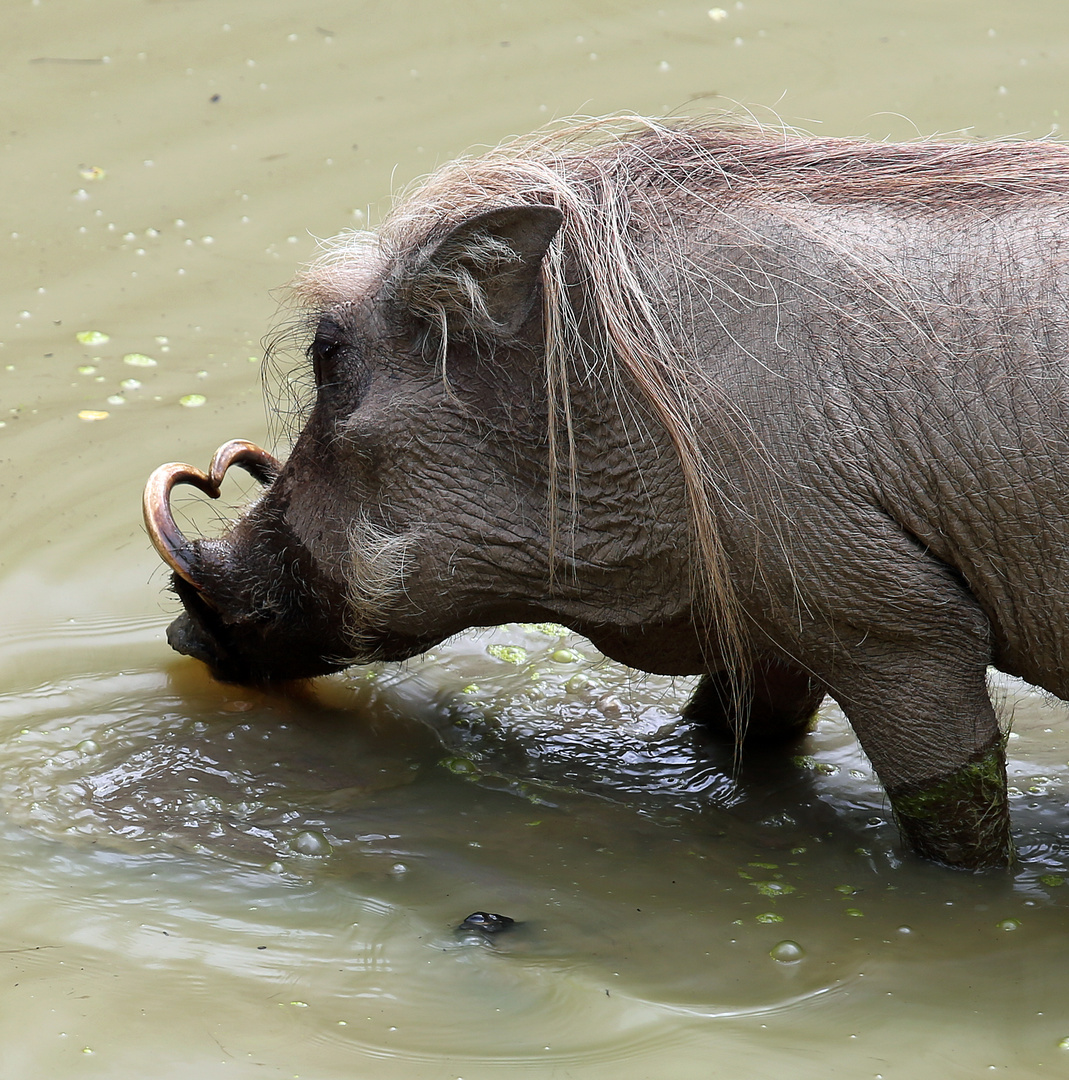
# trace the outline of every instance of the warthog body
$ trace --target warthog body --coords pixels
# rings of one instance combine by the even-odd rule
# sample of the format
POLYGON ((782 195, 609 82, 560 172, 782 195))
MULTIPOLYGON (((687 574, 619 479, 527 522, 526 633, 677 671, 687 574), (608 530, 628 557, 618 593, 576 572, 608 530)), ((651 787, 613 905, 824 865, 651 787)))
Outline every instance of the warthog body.
POLYGON ((286 465, 223 540, 178 543, 176 587, 186 607, 170 640, 229 680, 257 681, 314 675, 355 662, 413 656, 465 627, 550 618, 568 624, 622 663, 656 673, 705 673, 689 712, 742 739, 783 737, 802 729, 826 691, 842 706, 882 780, 908 842, 919 852, 961 867, 997 866, 1010 858, 1002 737, 985 685, 988 664, 1069 697, 1069 226, 1069 151, 1051 143, 885 145, 638 122, 628 133, 594 124, 447 166, 396 207, 377 234, 342 235, 298 283, 298 297, 312 317, 316 400, 286 465))

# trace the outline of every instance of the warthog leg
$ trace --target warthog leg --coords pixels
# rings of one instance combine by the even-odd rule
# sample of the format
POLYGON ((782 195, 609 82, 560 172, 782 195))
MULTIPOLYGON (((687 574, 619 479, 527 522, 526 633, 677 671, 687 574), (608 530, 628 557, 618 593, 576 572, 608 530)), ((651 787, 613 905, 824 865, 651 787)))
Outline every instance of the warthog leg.
POLYGON ((1004 740, 1000 735, 993 745, 977 754, 975 760, 939 779, 926 784, 909 785, 887 790, 895 818, 905 841, 917 854, 956 867, 975 870, 1001 867, 1013 862, 1013 851, 1010 833, 1004 750, 1004 740))
POLYGON ((775 657, 766 656, 755 661, 745 680, 735 680, 726 672, 715 672, 703 676, 683 713, 686 719, 701 723, 714 736, 749 747, 778 744, 797 738, 807 731, 825 694, 824 688, 806 672, 775 657))
POLYGON ((828 679, 829 692, 837 698, 882 782, 905 844, 920 856, 960 869, 983 870, 1004 867, 1014 861, 1007 800, 1004 739, 986 687, 986 658, 980 642, 969 647, 967 630, 947 624, 935 641, 905 643, 870 639, 838 657, 838 669, 828 679))
MULTIPOLYGON (((889 692, 884 703, 852 701, 846 693, 842 701, 867 753, 884 779, 888 800, 905 844, 918 855, 959 869, 980 870, 1004 867, 1013 861, 1006 787, 1004 742, 984 687, 982 669, 973 677, 974 721, 958 725, 934 724, 914 702, 905 704, 904 716, 889 702, 902 695, 889 692), (921 776, 942 760, 949 764, 956 758, 964 762, 934 776, 921 776), (905 754, 903 746, 914 747, 919 753, 905 754), (900 764, 908 758, 916 758, 905 770, 900 764)), ((715 736, 748 748, 771 747, 805 734, 825 693, 824 684, 803 670, 768 656, 756 661, 740 689, 726 671, 704 675, 683 712, 685 718, 702 724, 715 736)), ((854 686, 872 678, 872 670, 852 676, 854 686)), ((889 688, 905 686, 908 681, 904 672, 889 688)))

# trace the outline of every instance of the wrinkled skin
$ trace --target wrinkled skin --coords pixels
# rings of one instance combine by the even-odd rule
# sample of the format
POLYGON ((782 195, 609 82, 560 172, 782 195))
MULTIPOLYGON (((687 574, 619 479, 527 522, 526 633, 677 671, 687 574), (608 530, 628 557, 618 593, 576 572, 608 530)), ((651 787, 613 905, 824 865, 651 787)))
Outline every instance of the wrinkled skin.
POLYGON ((538 264, 558 224, 547 208, 527 208, 481 222, 511 243, 524 264, 509 280, 481 282, 509 341, 492 349, 456 336, 443 369, 426 346, 427 326, 408 314, 392 281, 422 271, 415 260, 323 312, 311 351, 318 390, 314 409, 281 474, 222 542, 196 542, 197 588, 177 582, 187 612, 170 629, 173 647, 206 661, 221 678, 244 682, 311 676, 358 661, 407 658, 468 627, 547 618, 562 621, 622 663, 652 672, 706 675, 690 713, 725 731, 772 742, 801 732, 826 691, 842 706, 884 783, 909 844, 932 858, 971 869, 999 865, 1011 858, 1001 736, 985 683, 989 663, 1067 697, 1065 634, 1069 633, 1069 432, 1065 242, 1048 234, 1048 212, 1020 210, 967 227, 887 209, 798 204, 775 216, 738 209, 754 243, 718 236, 698 204, 672 208, 688 233, 684 253, 698 264, 733 263, 752 272, 722 278, 722 293, 705 296, 686 332, 743 425, 708 414, 702 432, 724 478, 718 522, 747 637, 746 697, 703 631, 692 591, 686 500, 674 452, 643 401, 626 386, 576 382, 572 400, 577 458, 575 518, 568 482, 556 496, 564 529, 551 553, 547 520, 550 468, 538 264), (356 521, 408 539, 403 586, 363 624, 347 602, 356 521), (932 799, 947 829, 932 824, 932 799))

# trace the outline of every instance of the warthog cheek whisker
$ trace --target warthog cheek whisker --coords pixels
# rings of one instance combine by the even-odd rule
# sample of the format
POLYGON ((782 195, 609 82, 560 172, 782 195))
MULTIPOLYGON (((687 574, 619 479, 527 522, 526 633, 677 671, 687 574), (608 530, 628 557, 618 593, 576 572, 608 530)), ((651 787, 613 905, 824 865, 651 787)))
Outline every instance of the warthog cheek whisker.
POLYGON ((347 602, 353 638, 358 642, 362 634, 380 625, 393 601, 405 594, 405 580, 409 550, 417 534, 411 531, 398 534, 388 532, 363 515, 349 528, 349 559, 347 577, 347 602))

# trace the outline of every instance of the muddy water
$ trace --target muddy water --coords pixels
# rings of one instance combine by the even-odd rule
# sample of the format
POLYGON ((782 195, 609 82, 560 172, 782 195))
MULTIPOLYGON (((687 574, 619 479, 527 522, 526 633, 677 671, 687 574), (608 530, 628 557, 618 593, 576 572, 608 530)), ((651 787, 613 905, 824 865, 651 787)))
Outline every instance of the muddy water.
MULTIPOLYGON (((375 218, 391 190, 458 152, 572 113, 690 111, 729 104, 817 131, 897 137, 967 129, 983 137, 1059 130, 1069 32, 1062 4, 745 2, 714 14, 700 3, 335 3, 43 1, 6 4, 0 38, 3 168, 0 280, 0 491, 0 1076, 35 1077, 595 1078, 1048 1076, 1069 1069, 1069 943, 1069 731, 1063 706, 1003 682, 1021 864, 1014 876, 976 879, 903 860, 879 787, 834 707, 794 758, 734 767, 677 718, 688 682, 638 677, 600 659, 586 643, 551 625, 479 632, 404 667, 355 670, 293 698, 270 698, 212 684, 195 664, 170 655, 161 633, 174 608, 138 522, 139 487, 156 463, 178 457, 202 464, 225 437, 272 438, 259 389, 261 337, 276 314, 276 289, 314 249, 314 237, 375 218), (506 913, 518 924, 495 938, 454 929, 473 910, 506 913)), ((206 529, 217 511, 188 511, 206 529)))

